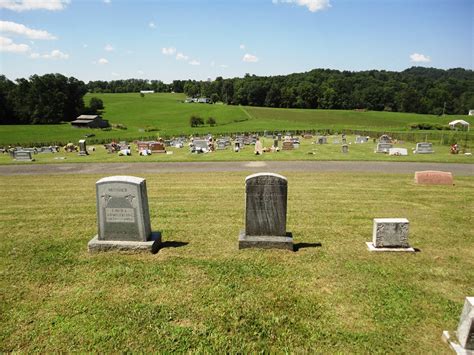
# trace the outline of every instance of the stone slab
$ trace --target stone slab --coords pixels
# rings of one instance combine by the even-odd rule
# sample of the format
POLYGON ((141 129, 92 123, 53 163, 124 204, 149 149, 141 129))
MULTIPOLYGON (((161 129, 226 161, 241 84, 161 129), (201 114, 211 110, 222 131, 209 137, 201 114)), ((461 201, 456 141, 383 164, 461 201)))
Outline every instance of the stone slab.
POLYGON ((414 179, 416 184, 439 185, 454 185, 453 176, 452 172, 434 171, 416 171, 414 179))
POLYGON ((457 339, 457 337, 455 332, 443 331, 442 338, 444 342, 448 343, 452 350, 455 351, 457 355, 474 355, 474 351, 465 349, 460 345, 457 339))
POLYGON ((245 235, 245 230, 242 230, 239 235, 239 249, 253 248, 268 249, 283 249, 292 251, 294 250, 292 232, 287 232, 285 237, 277 236, 251 236, 245 235))
POLYGON ((146 242, 130 241, 117 241, 99 240, 97 234, 89 241, 88 246, 88 253, 96 253, 110 251, 122 251, 135 253, 148 252, 153 252, 158 249, 158 247, 161 242, 161 232, 153 232, 151 236, 151 240, 146 242))
POLYGON ((386 248, 382 247, 376 248, 373 242, 366 242, 366 244, 368 248, 369 251, 374 252, 415 252, 415 249, 411 247, 405 248, 386 248))
POLYGON ((373 218, 373 243, 376 248, 409 248, 408 238, 409 230, 409 221, 405 218, 373 218))

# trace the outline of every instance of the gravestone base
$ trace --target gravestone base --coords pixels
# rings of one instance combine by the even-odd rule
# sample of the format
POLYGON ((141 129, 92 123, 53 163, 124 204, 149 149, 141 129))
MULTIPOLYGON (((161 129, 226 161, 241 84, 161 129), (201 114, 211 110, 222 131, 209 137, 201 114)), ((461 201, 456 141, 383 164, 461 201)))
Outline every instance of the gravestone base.
POLYGON ((443 330, 442 339, 443 341, 449 344, 452 349, 459 355, 474 355, 474 351, 463 348, 460 344, 457 338, 456 332, 444 331, 443 330))
POLYGON ((374 243, 372 242, 366 242, 366 244, 368 248, 369 251, 374 252, 415 252, 415 249, 411 247, 404 248, 396 247, 375 247, 374 243))
POLYGON ((253 248, 268 249, 277 249, 294 250, 293 243, 292 233, 288 231, 285 237, 277 236, 251 236, 245 235, 245 230, 241 230, 239 237, 239 249, 253 248))
POLYGON ((152 232, 151 236, 149 241, 144 242, 140 241, 122 241, 100 240, 98 239, 98 235, 96 235, 89 241, 88 245, 88 249, 89 253, 96 253, 108 251, 123 251, 135 253, 146 252, 153 252, 158 249, 159 245, 161 242, 161 232, 152 232))

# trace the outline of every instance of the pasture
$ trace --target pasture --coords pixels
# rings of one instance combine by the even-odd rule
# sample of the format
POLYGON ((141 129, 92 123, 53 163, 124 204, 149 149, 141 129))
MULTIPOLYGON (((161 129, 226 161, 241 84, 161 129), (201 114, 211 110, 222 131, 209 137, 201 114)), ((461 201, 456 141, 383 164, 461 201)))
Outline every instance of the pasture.
MULTIPOLYGON (((86 104, 93 96, 103 100, 105 107, 103 117, 111 123, 125 125, 127 129, 98 130, 72 128, 69 123, 57 125, 8 125, 0 126, 0 145, 15 144, 24 144, 59 143, 76 142, 91 132, 95 135, 92 139, 98 142, 109 140, 130 140, 160 136, 165 137, 181 135, 224 134, 243 132, 284 131, 328 130, 341 132, 345 130, 350 131, 372 132, 375 136, 385 132, 404 134, 404 140, 421 141, 426 138, 432 141, 450 140, 453 133, 448 131, 409 131, 409 124, 414 123, 446 124, 454 119, 465 118, 465 116, 450 116, 440 117, 432 115, 380 112, 364 112, 337 110, 321 110, 287 109, 234 106, 219 104, 183 104, 184 94, 148 94, 142 97, 137 93, 125 94, 87 94, 85 98, 86 104), (217 126, 190 127, 189 120, 192 114, 206 119, 213 117, 217 122, 217 126)), ((472 132, 468 139, 472 140, 472 132)))
POLYGON ((314 174, 281 171, 289 180, 288 211, 288 230, 292 232, 298 249, 294 252, 275 250, 237 250, 237 236, 244 223, 244 173, 194 173, 146 175, 152 228, 162 231, 166 246, 157 253, 137 255, 116 253, 88 254, 86 244, 96 231, 95 183, 101 175, 0 176, 0 201, 1 255, 0 351, 5 352, 124 352, 241 352, 402 353, 451 353, 441 339, 442 330, 456 328, 464 298, 474 293, 474 239, 472 221, 474 178, 456 177, 456 186, 425 186, 413 184, 413 175, 397 174, 336 173, 314 174), (410 244, 420 250, 413 254, 374 254, 367 251, 365 242, 371 240, 373 217, 407 217, 410 221, 410 244))

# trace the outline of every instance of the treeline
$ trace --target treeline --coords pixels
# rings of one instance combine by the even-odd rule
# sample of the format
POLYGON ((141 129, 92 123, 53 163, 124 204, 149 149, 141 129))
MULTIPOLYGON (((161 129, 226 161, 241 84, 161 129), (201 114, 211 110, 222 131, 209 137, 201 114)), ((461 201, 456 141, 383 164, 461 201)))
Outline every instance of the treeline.
POLYGON ((169 84, 156 80, 152 81, 134 79, 109 81, 92 81, 87 84, 89 92, 137 92, 141 90, 153 90, 157 92, 171 92, 184 93, 192 97, 210 97, 214 102, 222 101, 228 104, 288 108, 337 109, 363 109, 379 111, 407 112, 437 114, 466 114, 468 110, 474 108, 474 71, 460 68, 446 70, 420 67, 413 67, 401 72, 382 71, 376 70, 358 72, 318 69, 303 73, 298 73, 282 76, 262 77, 248 74, 243 78, 224 79, 220 76, 213 81, 176 80, 169 84))
POLYGON ((289 108, 332 109, 364 109, 378 111, 411 112, 416 113, 442 114, 444 109, 445 114, 467 114, 469 109, 474 109, 474 71, 462 69, 443 70, 430 68, 414 67, 401 72, 373 71, 354 72, 318 69, 308 72, 279 76, 261 77, 247 74, 244 78, 225 79, 219 78, 212 82, 198 81, 186 81, 183 86, 183 90, 187 95, 211 97, 214 101, 219 100, 229 104, 289 108))
POLYGON ((62 121, 72 121, 80 114, 86 112, 90 108, 85 107, 83 97, 87 92, 87 88, 85 83, 73 77, 68 78, 60 74, 47 74, 42 76, 34 75, 27 79, 18 79, 14 82, 10 81, 4 76, 0 74, 0 124, 51 124, 58 123, 62 121))

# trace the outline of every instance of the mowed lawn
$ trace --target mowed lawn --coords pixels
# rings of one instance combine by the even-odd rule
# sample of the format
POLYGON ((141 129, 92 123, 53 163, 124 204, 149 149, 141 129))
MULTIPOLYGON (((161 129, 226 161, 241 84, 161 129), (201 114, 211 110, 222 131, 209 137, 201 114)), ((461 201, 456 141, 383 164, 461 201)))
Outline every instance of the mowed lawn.
MULTIPOLYGON (((94 133, 97 140, 130 140, 149 137, 187 135, 194 134, 201 135, 209 133, 215 134, 263 131, 314 130, 368 130, 382 132, 408 131, 410 123, 428 123, 445 125, 453 119, 466 119, 466 116, 439 116, 401 113, 375 112, 359 112, 351 110, 323 110, 285 109, 250 107, 214 104, 183 103, 185 94, 148 94, 142 97, 137 93, 125 94, 87 94, 84 99, 87 104, 92 96, 103 100, 105 107, 103 117, 112 123, 126 126, 127 130, 115 129, 109 131, 73 128, 69 123, 54 125, 0 125, 0 146, 8 144, 31 144, 76 142, 87 134, 94 133), (190 127, 189 120, 192 115, 200 116, 205 121, 212 116, 217 122, 217 126, 190 127)), ((437 131, 427 131, 426 134, 435 133, 437 138, 441 133, 437 131)))
POLYGON ((91 351, 96 352, 253 352, 388 353, 452 353, 441 339, 442 330, 456 329, 465 296, 474 295, 474 238, 472 214, 474 207, 474 177, 455 177, 456 186, 423 186, 414 184, 412 174, 315 174, 282 172, 289 182, 287 230, 292 232, 299 251, 263 250, 237 250, 237 237, 244 223, 244 173, 146 174, 152 229, 162 231, 166 247, 157 254, 138 255, 114 253, 88 254, 87 243, 96 233, 95 182, 103 175, 0 176, 0 230, 0 290, 0 351, 41 352, 91 351), (376 217, 407 217, 410 221, 410 244, 420 250, 416 253, 373 254, 367 251, 365 242, 371 240, 372 220, 376 217))

